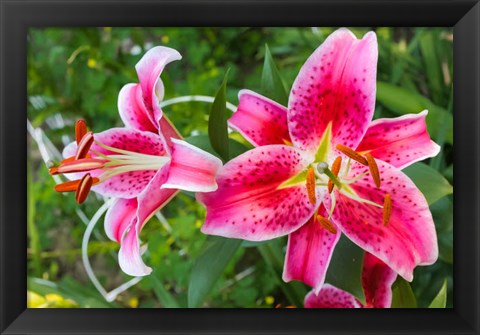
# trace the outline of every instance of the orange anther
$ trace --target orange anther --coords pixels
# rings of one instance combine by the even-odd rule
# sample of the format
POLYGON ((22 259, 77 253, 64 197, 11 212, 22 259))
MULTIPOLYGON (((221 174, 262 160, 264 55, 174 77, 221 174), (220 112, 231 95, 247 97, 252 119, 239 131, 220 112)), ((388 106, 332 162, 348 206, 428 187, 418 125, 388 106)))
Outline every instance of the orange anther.
POLYGON ((71 162, 75 160, 75 156, 72 156, 68 157, 64 159, 60 162, 60 166, 61 165, 65 163, 71 162))
POLYGON ((381 187, 380 186, 380 177, 378 167, 374 158, 373 157, 370 153, 366 153, 365 156, 368 162, 368 168, 369 166, 370 173, 374 181, 377 188, 381 187))
MULTIPOLYGON (((69 181, 59 184, 55 185, 54 189, 58 192, 70 192, 77 191, 77 189, 80 184, 80 180, 72 180, 74 181, 69 181)), ((99 178, 93 177, 92 180, 92 185, 94 185, 99 182, 99 178)))
POLYGON ((392 202, 390 194, 387 193, 385 196, 384 200, 383 209, 383 223, 386 227, 388 225, 390 217, 391 217, 392 209, 392 202))
POLYGON ((310 167, 307 172, 306 181, 306 185, 308 197, 312 205, 316 205, 315 186, 315 175, 314 168, 310 167))
POLYGON ((82 119, 78 119, 75 125, 75 134, 77 146, 79 144, 81 140, 87 132, 87 128, 85 120, 82 119))
MULTIPOLYGON (((338 156, 334 161, 332 165, 332 173, 337 177, 340 170, 341 165, 342 161, 342 157, 340 156, 338 156)), ((328 192, 331 193, 333 189, 334 185, 334 183, 329 178, 328 183, 328 192)))
POLYGON ((351 149, 341 144, 337 144, 336 147, 337 151, 338 150, 344 154, 348 157, 366 166, 368 166, 368 163, 366 159, 358 153, 351 149))
POLYGON ((87 132, 82 138, 78 144, 77 153, 75 157, 76 160, 86 157, 90 149, 90 148, 94 141, 93 133, 91 132, 87 132))
POLYGON ((58 167, 53 167, 49 169, 49 174, 51 175, 55 175, 59 174, 58 169, 58 167))
POLYGON ((74 181, 70 181, 55 185, 54 189, 58 192, 69 192, 76 191, 80 182, 80 180, 72 180, 74 181))
POLYGON ((75 198, 78 204, 82 204, 86 199, 93 183, 93 178, 89 175, 91 174, 87 173, 82 178, 79 182, 79 183, 78 187, 76 191, 75 198))
POLYGON ((87 158, 84 158, 76 160, 60 165, 57 169, 57 172, 62 173, 84 172, 88 171, 102 168, 106 162, 106 160, 87 158))
POLYGON ((337 230, 333 224, 326 218, 320 215, 317 215, 316 219, 317 219, 320 225, 328 231, 333 234, 337 234, 337 230))

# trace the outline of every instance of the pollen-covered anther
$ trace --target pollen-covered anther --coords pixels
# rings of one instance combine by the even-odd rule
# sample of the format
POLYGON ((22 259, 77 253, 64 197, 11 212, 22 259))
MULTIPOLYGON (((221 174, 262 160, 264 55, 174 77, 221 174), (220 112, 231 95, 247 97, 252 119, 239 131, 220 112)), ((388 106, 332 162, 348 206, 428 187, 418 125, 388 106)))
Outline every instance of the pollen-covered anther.
POLYGON ((82 119, 78 119, 75 125, 75 134, 77 146, 79 144, 81 140, 87 132, 87 128, 85 120, 82 119))
POLYGON ((386 227, 388 225, 390 217, 391 217, 392 209, 392 200, 390 194, 387 193, 384 198, 383 211, 383 223, 386 227))
POLYGON ((63 173, 84 172, 92 170, 99 169, 103 167, 107 161, 102 159, 82 158, 84 159, 80 159, 65 163, 59 166, 56 170, 52 171, 54 168, 50 169, 50 174, 63 173))
MULTIPOLYGON (((342 161, 342 157, 340 156, 338 156, 334 161, 332 165, 332 173, 337 177, 340 170, 341 165, 342 161)), ((334 187, 334 185, 333 181, 329 179, 328 182, 328 192, 331 193, 334 187)))
POLYGON ((317 215, 316 219, 317 219, 321 227, 322 227, 332 234, 336 234, 337 233, 337 229, 335 227, 332 222, 331 222, 326 218, 320 215, 317 215))
POLYGON ((380 188, 380 176, 379 172, 378 167, 375 160, 371 154, 366 152, 365 157, 367 160, 370 173, 374 181, 377 188, 380 188))
POLYGON ((75 158, 77 160, 82 158, 86 158, 87 155, 94 141, 94 137, 92 132, 87 132, 82 138, 78 144, 77 152, 75 158))
POLYGON ((308 197, 311 204, 314 205, 316 204, 315 185, 315 172, 313 167, 310 167, 307 172, 306 181, 306 185, 308 197))
POLYGON ((58 169, 58 167, 53 167, 49 168, 49 174, 51 175, 55 175, 59 174, 58 169))
MULTIPOLYGON (((59 184, 55 185, 54 189, 58 192, 72 192, 77 191, 78 188, 81 180, 77 180, 69 181, 59 184)), ((92 185, 94 185, 99 182, 99 178, 93 177, 92 180, 92 185)))
POLYGON ((337 144, 335 148, 344 154, 348 157, 366 166, 368 166, 368 162, 365 157, 364 157, 355 151, 341 144, 337 144))
POLYGON ((75 199, 76 200, 78 204, 82 204, 86 199, 91 188, 93 183, 93 179, 89 173, 87 173, 80 179, 79 184, 76 190, 75 199))

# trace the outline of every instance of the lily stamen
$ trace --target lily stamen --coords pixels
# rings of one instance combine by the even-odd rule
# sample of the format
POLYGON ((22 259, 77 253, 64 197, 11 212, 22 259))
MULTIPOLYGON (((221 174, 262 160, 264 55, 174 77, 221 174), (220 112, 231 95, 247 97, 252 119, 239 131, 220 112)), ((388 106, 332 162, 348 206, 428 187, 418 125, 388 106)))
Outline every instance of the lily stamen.
POLYGON ((356 182, 364 177, 369 173, 367 172, 365 172, 353 178, 349 179, 344 178, 342 179, 342 183, 347 184, 347 185, 352 184, 356 182))
POLYGON ((318 220, 319 224, 329 232, 333 234, 337 234, 337 230, 333 224, 326 218, 320 215, 317 215, 316 219, 318 220))
MULTIPOLYGON (((338 177, 338 173, 339 173, 342 161, 342 157, 340 156, 338 156, 334 161, 332 165, 332 173, 336 176, 334 177, 338 177)), ((334 184, 330 178, 328 181, 328 192, 331 193, 334 187, 334 184)))
POLYGON ((85 158, 89 151, 92 144, 93 144, 94 140, 93 133, 91 132, 87 132, 82 138, 78 144, 78 147, 77 152, 75 156, 75 160, 82 159, 80 158, 85 158))
POLYGON ((84 172, 103 168, 107 160, 91 158, 83 158, 65 163, 56 168, 56 173, 52 173, 53 168, 51 170, 51 174, 66 173, 84 172))
POLYGON ((380 177, 378 167, 375 160, 371 154, 366 152, 365 157, 367 160, 370 173, 374 181, 377 188, 380 188, 380 177))
POLYGON ((388 225, 390 217, 391 217, 392 209, 392 202, 390 194, 387 193, 385 196, 384 200, 383 211, 383 223, 386 227, 388 225))
MULTIPOLYGON (((80 179, 78 180, 68 181, 54 186, 54 190, 58 192, 72 192, 77 191, 78 188, 81 180, 80 179)), ((99 178, 94 177, 93 176, 92 181, 93 186, 99 182, 99 178)))
POLYGON ((93 179, 89 173, 86 173, 81 179, 79 183, 78 187, 76 191, 75 198, 78 204, 82 204, 86 199, 91 188, 93 184, 93 179))
POLYGON ((306 184, 307 192, 310 203, 314 205, 316 204, 315 185, 315 172, 313 168, 314 167, 310 167, 307 172, 306 180, 306 184))
POLYGON ((358 162, 363 165, 368 166, 368 161, 361 155, 355 151, 341 144, 337 144, 335 148, 344 154, 348 157, 358 162))
POLYGON ((81 119, 78 119, 75 125, 75 133, 76 141, 77 145, 78 145, 87 132, 87 128, 85 120, 81 119))

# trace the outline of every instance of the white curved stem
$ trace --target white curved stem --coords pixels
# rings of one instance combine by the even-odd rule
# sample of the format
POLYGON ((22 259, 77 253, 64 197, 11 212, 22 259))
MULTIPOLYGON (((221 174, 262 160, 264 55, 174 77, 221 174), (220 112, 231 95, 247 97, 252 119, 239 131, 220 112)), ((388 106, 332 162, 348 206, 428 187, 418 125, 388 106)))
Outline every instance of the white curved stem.
POLYGON ((88 255, 88 245, 91 235, 96 224, 100 218, 107 210, 111 204, 113 200, 109 199, 100 207, 89 222, 87 226, 83 236, 81 249, 82 253, 82 261, 86 272, 89 278, 98 291, 106 298, 108 293, 100 283, 94 273, 89 260, 88 255))

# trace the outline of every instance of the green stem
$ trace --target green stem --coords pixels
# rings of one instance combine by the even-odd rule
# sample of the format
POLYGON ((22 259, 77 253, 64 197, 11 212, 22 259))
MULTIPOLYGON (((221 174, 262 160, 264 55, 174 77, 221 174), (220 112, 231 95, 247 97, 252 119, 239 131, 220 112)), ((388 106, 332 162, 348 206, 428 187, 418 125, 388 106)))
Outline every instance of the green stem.
POLYGON ((341 189, 342 185, 338 179, 328 167, 324 169, 323 173, 327 175, 332 181, 338 189, 341 189))

